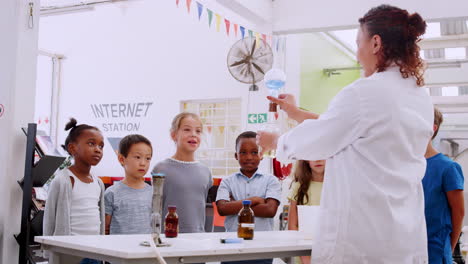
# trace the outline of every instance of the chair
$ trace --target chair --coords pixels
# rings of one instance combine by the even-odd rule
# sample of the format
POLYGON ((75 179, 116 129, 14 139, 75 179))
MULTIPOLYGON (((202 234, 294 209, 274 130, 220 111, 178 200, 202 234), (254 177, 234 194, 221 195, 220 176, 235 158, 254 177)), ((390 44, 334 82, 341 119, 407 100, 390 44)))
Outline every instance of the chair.
POLYGON ((213 210, 213 223, 212 232, 224 232, 225 230, 224 224, 225 218, 225 216, 220 216, 216 205, 216 202, 212 202, 213 210))

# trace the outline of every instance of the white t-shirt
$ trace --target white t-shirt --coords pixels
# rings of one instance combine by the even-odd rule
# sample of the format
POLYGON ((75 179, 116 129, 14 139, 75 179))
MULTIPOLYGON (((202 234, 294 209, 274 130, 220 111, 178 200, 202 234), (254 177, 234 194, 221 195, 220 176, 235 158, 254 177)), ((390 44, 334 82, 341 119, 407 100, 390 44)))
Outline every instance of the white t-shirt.
POLYGON ((74 178, 74 183, 72 192, 72 196, 70 212, 70 219, 71 235, 99 235, 101 222, 100 219, 99 202, 101 190, 97 178, 93 176, 93 182, 89 183, 85 183, 80 180, 70 171, 70 175, 74 178))

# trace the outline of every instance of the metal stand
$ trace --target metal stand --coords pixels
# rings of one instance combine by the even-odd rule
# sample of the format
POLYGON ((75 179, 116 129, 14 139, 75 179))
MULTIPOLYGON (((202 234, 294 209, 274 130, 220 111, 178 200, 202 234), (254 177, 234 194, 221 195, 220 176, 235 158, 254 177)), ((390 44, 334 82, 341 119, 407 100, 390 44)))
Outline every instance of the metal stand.
POLYGON ((18 182, 23 191, 21 226, 21 233, 14 236, 19 245, 19 264, 36 263, 33 257, 33 253, 31 247, 34 243, 34 236, 38 235, 42 235, 42 229, 43 211, 39 210, 32 201, 32 191, 33 187, 38 187, 43 185, 63 162, 66 157, 57 157, 44 155, 44 151, 39 148, 36 143, 36 139, 37 125, 34 123, 30 123, 26 132, 27 140, 24 178, 18 182), (41 159, 34 165, 35 153, 36 151, 41 159))
POLYGON ((169 244, 162 242, 160 237, 163 220, 162 211, 163 213, 162 207, 163 185, 164 185, 165 175, 161 173, 152 174, 153 195, 152 208, 152 237, 156 247, 163 247, 170 246, 169 244))

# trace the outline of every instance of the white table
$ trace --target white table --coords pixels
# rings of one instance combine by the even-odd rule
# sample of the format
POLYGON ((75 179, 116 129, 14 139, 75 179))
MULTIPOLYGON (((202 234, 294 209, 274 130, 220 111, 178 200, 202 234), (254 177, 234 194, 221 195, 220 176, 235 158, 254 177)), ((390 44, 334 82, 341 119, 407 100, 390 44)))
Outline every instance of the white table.
MULTIPOLYGON (((239 244, 220 244, 220 238, 232 238, 237 237, 237 233, 203 233, 181 234, 176 238, 168 239, 162 239, 167 242, 172 246, 158 248, 160 254, 167 263, 188 263, 256 259, 310 255, 312 248, 312 240, 306 240, 303 234, 296 231, 269 231, 267 232, 255 232, 254 240, 247 240, 239 244)), ((154 248, 141 246, 140 242, 149 240, 151 235, 114 235, 110 236, 45 236, 35 237, 35 241, 42 244, 44 249, 48 250, 57 257, 77 256, 109 261, 113 264, 138 264, 157 263, 155 258, 156 254, 154 248)))

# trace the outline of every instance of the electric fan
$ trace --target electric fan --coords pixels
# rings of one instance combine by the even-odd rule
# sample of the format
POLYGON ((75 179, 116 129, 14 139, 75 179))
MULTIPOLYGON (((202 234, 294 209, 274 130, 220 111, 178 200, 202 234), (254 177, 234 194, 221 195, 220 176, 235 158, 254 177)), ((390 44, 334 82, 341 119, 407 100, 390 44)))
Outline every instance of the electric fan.
POLYGON ((265 73, 271 69, 273 64, 273 54, 271 48, 265 41, 261 40, 257 41, 256 38, 251 37, 247 37, 236 42, 231 48, 227 57, 227 64, 229 71, 234 78, 242 83, 251 84, 249 91, 256 91, 259 89, 255 84, 259 81, 263 80, 265 73))

